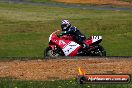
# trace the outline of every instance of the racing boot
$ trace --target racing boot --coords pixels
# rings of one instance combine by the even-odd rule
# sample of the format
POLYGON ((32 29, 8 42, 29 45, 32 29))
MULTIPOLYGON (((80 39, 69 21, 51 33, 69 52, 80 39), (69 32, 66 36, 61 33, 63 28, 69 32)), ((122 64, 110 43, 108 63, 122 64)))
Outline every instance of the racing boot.
POLYGON ((77 55, 80 56, 85 55, 85 53, 86 52, 82 51, 83 48, 85 50, 89 49, 89 46, 85 43, 83 41, 82 46, 82 48, 80 51, 78 51, 77 55))
POLYGON ((81 56, 85 53, 83 51, 78 51, 77 56, 81 56))

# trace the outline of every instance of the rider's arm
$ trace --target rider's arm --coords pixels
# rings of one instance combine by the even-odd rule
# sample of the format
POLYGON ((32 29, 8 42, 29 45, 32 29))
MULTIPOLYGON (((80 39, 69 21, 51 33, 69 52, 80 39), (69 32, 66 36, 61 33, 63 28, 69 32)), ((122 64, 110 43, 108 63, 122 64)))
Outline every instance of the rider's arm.
POLYGON ((62 31, 62 35, 71 34, 73 32, 71 31, 62 31))
POLYGON ((76 32, 76 27, 72 27, 67 31, 62 31, 62 35, 70 34, 74 34, 75 30, 76 32))
POLYGON ((62 31, 62 34, 61 32, 60 36, 70 34, 74 34, 77 30, 78 29, 74 26, 72 27, 67 31, 62 31))

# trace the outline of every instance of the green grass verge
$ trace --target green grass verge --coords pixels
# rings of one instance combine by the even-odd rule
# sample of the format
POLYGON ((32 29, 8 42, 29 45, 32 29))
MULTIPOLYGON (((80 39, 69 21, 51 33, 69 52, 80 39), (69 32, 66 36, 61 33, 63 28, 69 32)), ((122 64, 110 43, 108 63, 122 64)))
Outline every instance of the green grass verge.
POLYGON ((25 81, 15 80, 7 79, 4 79, 0 80, 0 87, 3 88, 130 88, 132 87, 132 83, 130 82, 131 83, 121 84, 84 84, 82 85, 77 83, 75 79, 67 80, 61 80, 45 81, 25 81))
POLYGON ((119 1, 131 2, 132 2, 132 0, 121 0, 119 1))
POLYGON ((52 0, 28 0, 26 1, 38 2, 52 2, 52 0))
POLYGON ((23 56, 30 57, 42 57, 43 55, 43 50, 48 44, 48 38, 51 33, 57 29, 60 29, 60 23, 61 19, 69 19, 73 25, 77 26, 85 35, 102 35, 103 39, 102 44, 106 50, 108 56, 131 56, 132 54, 131 50, 132 42, 132 15, 130 12, 116 11, 101 11, 80 9, 64 8, 56 7, 40 6, 34 5, 20 4, 16 4, 0 3, 0 57, 8 57, 12 56, 25 57, 23 56))
MULTIPOLYGON (((27 1, 40 2, 49 2, 53 0, 27 0, 27 1)), ((132 2, 132 0, 119 0, 119 1, 132 2)))

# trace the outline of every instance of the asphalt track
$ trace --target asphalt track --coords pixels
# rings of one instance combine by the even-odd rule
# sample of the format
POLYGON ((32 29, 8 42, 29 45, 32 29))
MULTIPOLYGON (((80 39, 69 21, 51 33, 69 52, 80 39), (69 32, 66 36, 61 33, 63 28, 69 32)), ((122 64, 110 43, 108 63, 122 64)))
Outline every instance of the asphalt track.
POLYGON ((67 4, 61 3, 47 2, 34 2, 23 0, 0 0, 0 2, 14 3, 25 4, 39 5, 43 5, 47 6, 56 7, 71 8, 85 9, 94 10, 105 10, 120 11, 127 11, 132 12, 132 7, 128 7, 130 8, 126 7, 115 7, 108 5, 102 6, 104 5, 97 6, 99 5, 87 5, 73 4, 67 4))

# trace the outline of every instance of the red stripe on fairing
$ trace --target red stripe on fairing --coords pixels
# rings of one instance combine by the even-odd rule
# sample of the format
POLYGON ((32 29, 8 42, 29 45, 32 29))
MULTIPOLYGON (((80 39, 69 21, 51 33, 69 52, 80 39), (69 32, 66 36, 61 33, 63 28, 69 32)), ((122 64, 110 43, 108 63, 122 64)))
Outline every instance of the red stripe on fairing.
POLYGON ((78 51, 81 46, 78 47, 72 52, 67 56, 76 56, 78 51))

